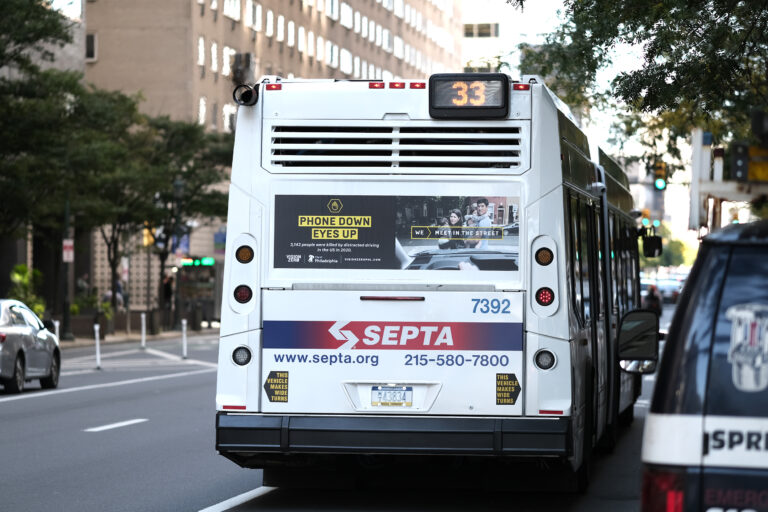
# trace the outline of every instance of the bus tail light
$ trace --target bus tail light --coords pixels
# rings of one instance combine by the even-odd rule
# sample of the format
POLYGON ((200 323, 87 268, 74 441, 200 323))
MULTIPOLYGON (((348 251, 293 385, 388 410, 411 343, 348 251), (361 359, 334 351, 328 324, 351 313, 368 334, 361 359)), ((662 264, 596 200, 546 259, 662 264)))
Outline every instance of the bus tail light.
POLYGON ((246 245, 242 245, 236 250, 235 256, 238 262, 243 263, 248 263, 253 260, 254 255, 254 251, 250 246, 246 245))
POLYGON ((683 512, 684 508, 684 473, 680 470, 658 469, 646 468, 643 475, 641 503, 641 508, 642 512, 683 512))
POLYGON ((391 82, 389 85, 390 88, 397 89, 404 89, 405 87, 405 83, 403 82, 391 82))
POLYGON ((535 254, 535 260, 538 264, 542 266, 546 266, 550 264, 554 259, 554 253, 548 248, 544 247, 537 250, 535 254))
POLYGON ((245 285, 240 285, 235 288, 234 292, 234 296, 237 302, 244 304, 250 301, 253 295, 251 288, 245 285))
POLYGON ((246 347, 241 346, 236 348, 233 352, 232 357, 233 361, 238 365, 242 366, 247 365, 250 361, 252 356, 250 350, 246 347))
POLYGON ((426 89, 426 83, 422 82, 411 82, 410 84, 410 88, 413 89, 426 89))
POLYGON ((554 302, 555 296, 553 290, 547 287, 543 287, 538 289, 535 295, 536 301, 539 305, 544 306, 548 306, 554 302))
POLYGON ((530 90, 530 84, 516 83, 514 84, 513 85, 513 90, 518 91, 525 91, 530 90))
POLYGON ((266 90, 281 90, 282 88, 282 84, 267 84, 266 86, 266 90))
POLYGON ((372 89, 384 89, 385 85, 384 82, 369 82, 369 88, 372 89))
POLYGON ((551 351, 547 350, 540 350, 535 354, 534 358, 534 362, 537 367, 542 370, 548 370, 554 367, 556 360, 555 355, 551 351))

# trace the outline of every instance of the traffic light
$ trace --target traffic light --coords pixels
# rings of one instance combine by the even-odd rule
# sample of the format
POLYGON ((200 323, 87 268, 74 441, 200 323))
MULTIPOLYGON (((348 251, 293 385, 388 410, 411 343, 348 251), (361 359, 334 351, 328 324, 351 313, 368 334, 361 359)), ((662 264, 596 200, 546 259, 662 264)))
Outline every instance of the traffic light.
POLYGON ((656 162, 654 165, 654 185, 655 189, 661 191, 666 189, 667 183, 667 168, 665 162, 656 162))

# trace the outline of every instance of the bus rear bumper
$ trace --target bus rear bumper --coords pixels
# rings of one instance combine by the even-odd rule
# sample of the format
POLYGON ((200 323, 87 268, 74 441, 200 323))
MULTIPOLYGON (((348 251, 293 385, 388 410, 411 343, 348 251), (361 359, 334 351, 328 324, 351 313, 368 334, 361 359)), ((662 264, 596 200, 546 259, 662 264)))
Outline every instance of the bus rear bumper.
POLYGON ((425 417, 322 416, 239 414, 218 412, 216 423, 216 449, 223 455, 234 460, 258 454, 400 454, 548 456, 562 457, 571 455, 571 431, 569 418, 481 418, 425 417))

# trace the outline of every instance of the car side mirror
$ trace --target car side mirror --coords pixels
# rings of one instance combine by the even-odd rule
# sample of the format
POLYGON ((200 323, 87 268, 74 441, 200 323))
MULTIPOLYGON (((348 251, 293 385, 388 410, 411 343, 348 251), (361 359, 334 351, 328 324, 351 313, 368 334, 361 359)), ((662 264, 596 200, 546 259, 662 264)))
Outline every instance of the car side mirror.
POLYGON ((55 326, 52 320, 48 319, 44 319, 42 323, 45 328, 52 333, 55 333, 55 326))
POLYGON ((622 369, 629 373, 649 374, 655 372, 658 361, 659 331, 659 318, 656 312, 649 310, 634 310, 625 314, 621 321, 618 338, 618 354, 619 364, 622 369))

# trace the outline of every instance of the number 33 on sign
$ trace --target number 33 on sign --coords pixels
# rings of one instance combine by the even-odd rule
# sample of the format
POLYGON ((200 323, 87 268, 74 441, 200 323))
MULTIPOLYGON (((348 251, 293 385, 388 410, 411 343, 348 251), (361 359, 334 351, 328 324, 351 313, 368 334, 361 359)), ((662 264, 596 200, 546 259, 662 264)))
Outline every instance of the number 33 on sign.
POLYGON ((452 84, 452 88, 456 90, 456 97, 452 99, 452 103, 457 106, 465 106, 468 101, 471 105, 478 106, 484 105, 486 101, 485 92, 485 84, 479 81, 475 81, 470 84, 462 81, 457 81, 452 84))

